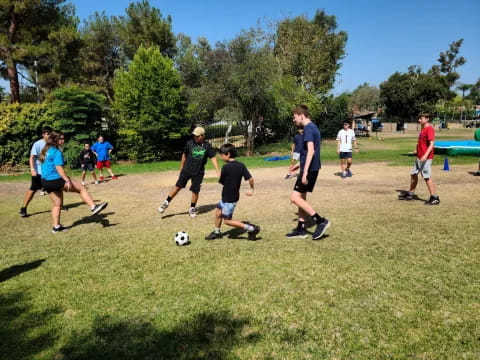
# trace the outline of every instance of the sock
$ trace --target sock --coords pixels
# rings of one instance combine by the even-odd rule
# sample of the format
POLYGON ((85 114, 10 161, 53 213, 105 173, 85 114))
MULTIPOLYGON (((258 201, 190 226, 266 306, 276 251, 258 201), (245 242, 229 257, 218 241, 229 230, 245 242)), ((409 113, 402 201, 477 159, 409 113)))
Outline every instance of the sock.
POLYGON ((96 206, 96 205, 95 205, 91 207, 92 212, 95 208, 96 206))
POLYGON ((169 204, 171 202, 172 198, 171 196, 167 196, 166 202, 167 201, 169 204))
POLYGON ((306 230, 305 222, 303 221, 298 221, 297 230, 302 231, 306 230))
POLYGON ((216 227, 215 226, 214 233, 219 234, 221 231, 221 229, 216 227))
POLYGON ((244 226, 244 230, 246 230, 248 232, 252 232, 254 231, 254 227, 253 226, 249 224, 245 224, 244 226))
POLYGON ((191 208, 195 208, 196 207, 196 203, 192 202, 191 203, 191 208))
POLYGON ((316 224, 319 224, 325 220, 323 217, 319 216, 318 212, 317 214, 316 212, 312 217, 316 224))

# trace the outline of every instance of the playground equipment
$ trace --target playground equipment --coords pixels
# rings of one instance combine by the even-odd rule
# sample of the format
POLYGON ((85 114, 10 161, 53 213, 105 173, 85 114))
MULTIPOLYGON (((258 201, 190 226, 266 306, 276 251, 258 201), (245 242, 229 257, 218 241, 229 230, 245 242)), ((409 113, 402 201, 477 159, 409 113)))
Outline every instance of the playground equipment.
POLYGON ((474 140, 461 140, 443 141, 435 142, 435 152, 441 154, 445 154, 450 156, 463 155, 473 155, 480 156, 480 129, 477 129, 474 135, 474 140))

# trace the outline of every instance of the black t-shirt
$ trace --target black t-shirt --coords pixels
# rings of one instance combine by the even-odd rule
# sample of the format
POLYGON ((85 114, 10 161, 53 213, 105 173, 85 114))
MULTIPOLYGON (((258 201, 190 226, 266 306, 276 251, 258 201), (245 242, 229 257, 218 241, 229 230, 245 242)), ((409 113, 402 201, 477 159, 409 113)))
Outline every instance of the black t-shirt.
POLYGON ((303 134, 298 133, 294 136, 293 140, 294 146, 294 152, 296 153, 300 153, 303 151, 304 143, 303 134))
POLYGON ((87 150, 82 150, 80 154, 80 163, 84 165, 85 164, 90 164, 94 165, 96 161, 96 159, 95 155, 91 149, 87 150))
POLYGON ((219 183, 223 185, 222 196, 222 202, 229 203, 233 203, 238 201, 240 197, 240 193, 239 193, 242 177, 246 180, 248 180, 252 177, 245 165, 243 163, 235 161, 230 161, 222 167, 219 183))
POLYGON ((205 165, 208 159, 209 158, 213 158, 215 155, 215 151, 211 144, 204 140, 202 143, 197 143, 192 140, 187 141, 183 152, 186 156, 186 161, 183 170, 190 174, 194 175, 205 171, 205 165))

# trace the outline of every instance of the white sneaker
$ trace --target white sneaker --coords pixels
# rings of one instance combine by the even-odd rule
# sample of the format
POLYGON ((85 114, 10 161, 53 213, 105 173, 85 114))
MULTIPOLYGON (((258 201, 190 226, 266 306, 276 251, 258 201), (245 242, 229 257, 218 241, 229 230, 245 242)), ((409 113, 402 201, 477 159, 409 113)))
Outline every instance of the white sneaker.
POLYGON ((95 181, 95 185, 98 185, 100 183, 97 181, 95 181))
POLYGON ((166 200, 165 200, 158 209, 159 212, 162 213, 168 208, 169 204, 170 203, 166 200))
POLYGON ((85 186, 87 184, 83 181, 82 180, 82 185, 85 186))
POLYGON ((189 210, 189 214, 192 219, 196 218, 198 214, 198 209, 194 207, 191 207, 189 210))
POLYGON ((42 189, 39 194, 40 196, 44 196, 48 194, 44 191, 42 189))

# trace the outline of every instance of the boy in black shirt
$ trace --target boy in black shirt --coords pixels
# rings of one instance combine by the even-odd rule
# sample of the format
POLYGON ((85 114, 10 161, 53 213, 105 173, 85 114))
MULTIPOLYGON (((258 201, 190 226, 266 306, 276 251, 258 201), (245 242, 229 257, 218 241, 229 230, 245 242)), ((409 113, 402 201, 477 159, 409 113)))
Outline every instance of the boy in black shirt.
POLYGON ((190 191, 192 192, 191 205, 189 211, 190 218, 196 218, 198 211, 196 205, 198 201, 201 186, 205 173, 205 166, 208 158, 210 158, 218 176, 219 172, 218 163, 216 157, 215 151, 211 144, 205 141, 205 130, 201 127, 196 127, 192 133, 194 139, 187 141, 181 159, 180 174, 176 184, 172 189, 170 193, 158 209, 161 214, 167 209, 172 200, 178 193, 181 189, 185 188, 190 179, 191 183, 190 191))
POLYGON ((254 188, 254 180, 244 164, 235 160, 236 154, 236 148, 231 144, 223 144, 220 149, 221 158, 227 163, 222 168, 219 183, 223 185, 222 196, 222 200, 217 204, 217 208, 215 214, 215 229, 212 233, 205 237, 206 240, 213 240, 223 238, 220 229, 223 220, 229 226, 243 229, 247 231, 249 240, 256 240, 256 236, 260 231, 260 226, 254 225, 232 220, 233 213, 240 196, 239 190, 241 185, 242 177, 249 182, 251 189, 245 194, 252 197, 254 188))
POLYGON ((96 177, 95 170, 96 158, 94 153, 90 148, 90 144, 86 143, 85 145, 84 143, 84 150, 81 151, 79 158, 82 170, 82 176, 81 174, 82 183, 85 187, 85 182, 86 172, 88 171, 90 172, 95 183, 95 184, 99 184, 96 177))

